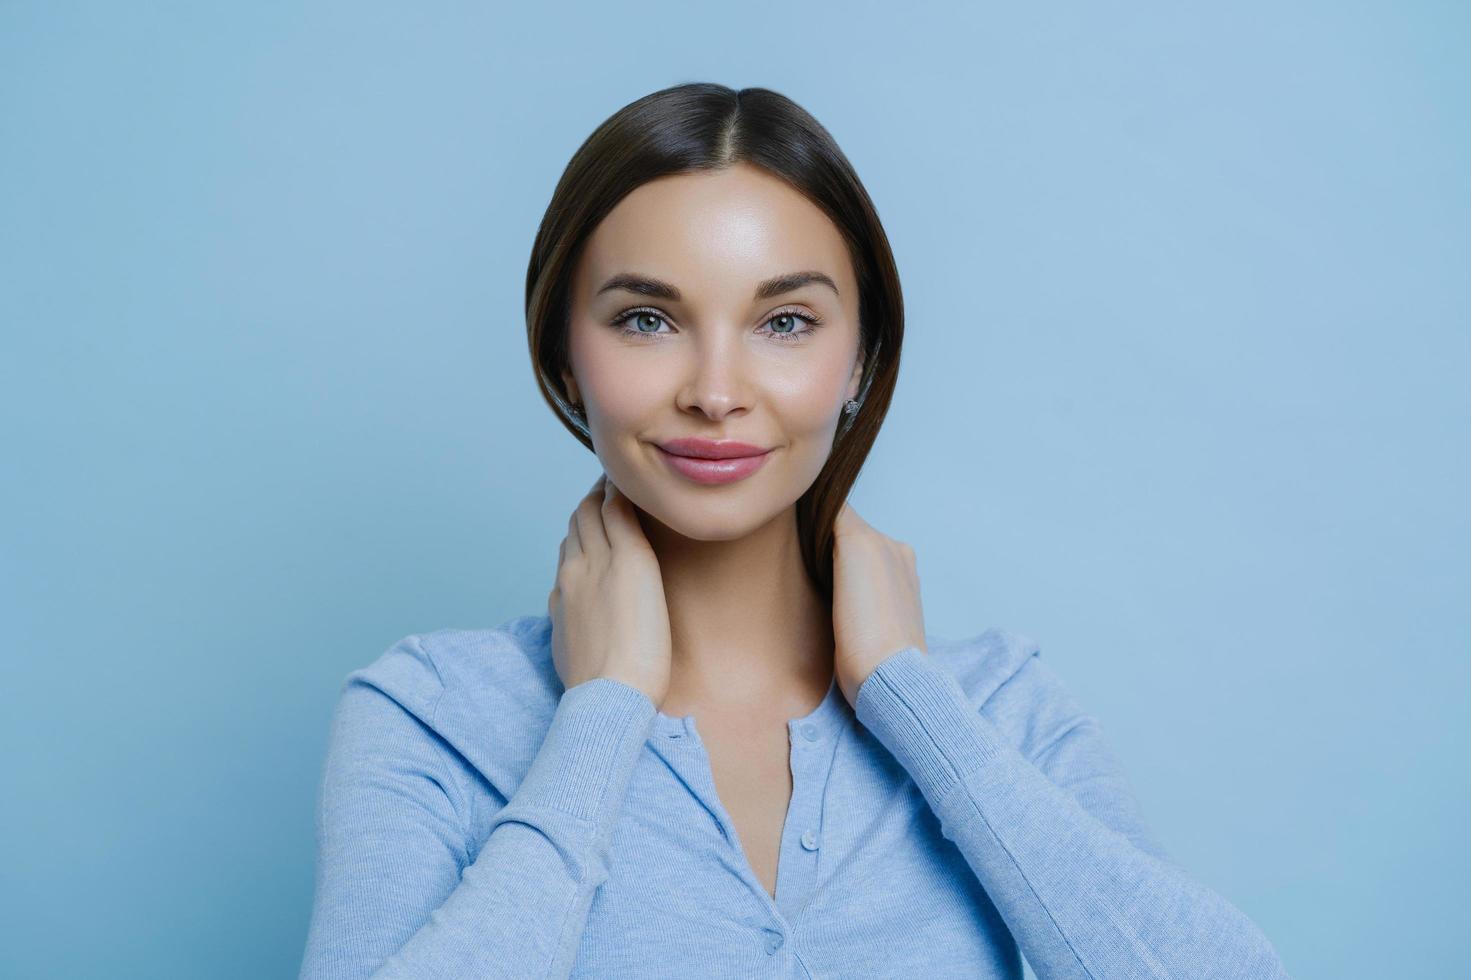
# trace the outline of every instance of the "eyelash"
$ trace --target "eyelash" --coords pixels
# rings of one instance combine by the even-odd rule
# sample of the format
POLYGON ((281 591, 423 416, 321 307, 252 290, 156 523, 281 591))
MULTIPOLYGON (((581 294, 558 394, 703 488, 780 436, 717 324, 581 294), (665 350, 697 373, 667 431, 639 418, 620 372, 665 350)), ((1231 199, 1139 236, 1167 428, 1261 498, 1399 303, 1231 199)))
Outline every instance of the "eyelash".
MULTIPOLYGON (((801 343, 807 337, 816 332, 816 328, 824 322, 822 318, 798 309, 782 309, 773 313, 763 322, 768 323, 779 317, 790 316, 806 321, 810 326, 805 330, 782 333, 772 331, 770 335, 781 343, 801 343)), ((658 317, 668 323, 668 317, 659 310, 649 307, 637 307, 621 312, 609 324, 616 327, 640 313, 648 313, 658 317)), ((639 340, 647 339, 652 342, 659 342, 655 339, 668 334, 653 334, 630 327, 622 327, 619 331, 622 335, 634 337, 639 340)))

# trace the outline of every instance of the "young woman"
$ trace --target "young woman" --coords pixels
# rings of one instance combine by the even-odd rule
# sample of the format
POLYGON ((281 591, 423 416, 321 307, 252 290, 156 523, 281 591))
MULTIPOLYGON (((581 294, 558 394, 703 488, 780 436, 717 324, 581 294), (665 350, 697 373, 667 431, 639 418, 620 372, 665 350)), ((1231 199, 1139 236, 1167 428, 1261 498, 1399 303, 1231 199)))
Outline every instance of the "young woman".
POLYGON ((319 806, 317 889, 302 977, 1022 977, 1022 954, 1040 978, 1284 978, 1275 950, 1249 918, 1175 864, 1151 834, 1098 724, 1077 705, 1028 639, 996 628, 954 643, 925 634, 914 551, 871 527, 844 502, 882 423, 896 382, 904 321, 900 286, 884 230, 854 170, 821 124, 772 90, 689 84, 650 94, 615 113, 575 153, 541 222, 527 276, 527 322, 538 384, 562 423, 597 456, 603 473, 571 515, 546 616, 522 616, 494 628, 413 634, 346 679, 334 717, 319 806))

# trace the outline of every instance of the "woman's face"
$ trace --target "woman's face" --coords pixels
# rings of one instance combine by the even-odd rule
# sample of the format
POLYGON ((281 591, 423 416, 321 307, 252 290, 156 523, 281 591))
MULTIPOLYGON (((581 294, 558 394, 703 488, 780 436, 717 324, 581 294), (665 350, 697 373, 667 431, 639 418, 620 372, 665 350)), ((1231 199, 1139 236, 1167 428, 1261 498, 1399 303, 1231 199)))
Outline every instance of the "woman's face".
POLYGON ((683 536, 708 541, 739 539, 778 516, 806 492, 824 466, 847 399, 856 398, 863 367, 859 350, 857 283, 843 238, 822 210, 784 182, 751 165, 738 164, 720 171, 660 177, 624 197, 588 238, 575 269, 570 300, 568 394, 584 408, 595 450, 609 479, 640 509, 683 536), (755 472, 730 482, 707 482, 688 474, 659 447, 672 439, 744 442, 769 451, 755 472), (817 274, 805 283, 773 281, 798 273, 817 274))

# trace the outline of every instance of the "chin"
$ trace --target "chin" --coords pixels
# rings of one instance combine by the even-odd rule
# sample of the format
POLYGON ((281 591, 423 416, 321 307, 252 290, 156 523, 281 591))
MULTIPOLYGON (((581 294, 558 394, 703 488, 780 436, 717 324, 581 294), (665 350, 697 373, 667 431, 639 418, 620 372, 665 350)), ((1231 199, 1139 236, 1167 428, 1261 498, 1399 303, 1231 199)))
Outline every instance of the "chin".
POLYGON ((711 494, 701 500, 702 489, 697 487, 679 487, 675 492, 685 499, 661 499, 651 509, 637 504, 643 521, 654 521, 668 531, 690 540, 705 542, 735 541, 750 535, 784 512, 785 506, 770 507, 771 501, 742 500, 732 494, 721 498, 711 494))
POLYGON ((770 518, 763 515, 753 515, 746 513, 744 508, 731 512, 724 512, 718 507, 687 506, 663 510, 655 519, 668 530, 690 540, 706 542, 735 541, 747 536, 765 524, 770 518))

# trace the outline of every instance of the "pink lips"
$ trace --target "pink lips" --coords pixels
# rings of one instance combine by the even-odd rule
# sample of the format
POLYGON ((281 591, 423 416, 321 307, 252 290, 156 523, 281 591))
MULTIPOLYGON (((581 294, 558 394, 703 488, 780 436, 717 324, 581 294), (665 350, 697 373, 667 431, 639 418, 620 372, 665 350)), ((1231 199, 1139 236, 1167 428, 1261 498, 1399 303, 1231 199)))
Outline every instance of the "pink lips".
POLYGON ((710 485, 732 483, 750 476, 764 464, 771 451, 751 444, 729 441, 719 442, 701 439, 675 439, 658 445, 660 454, 676 472, 698 483, 710 485))

